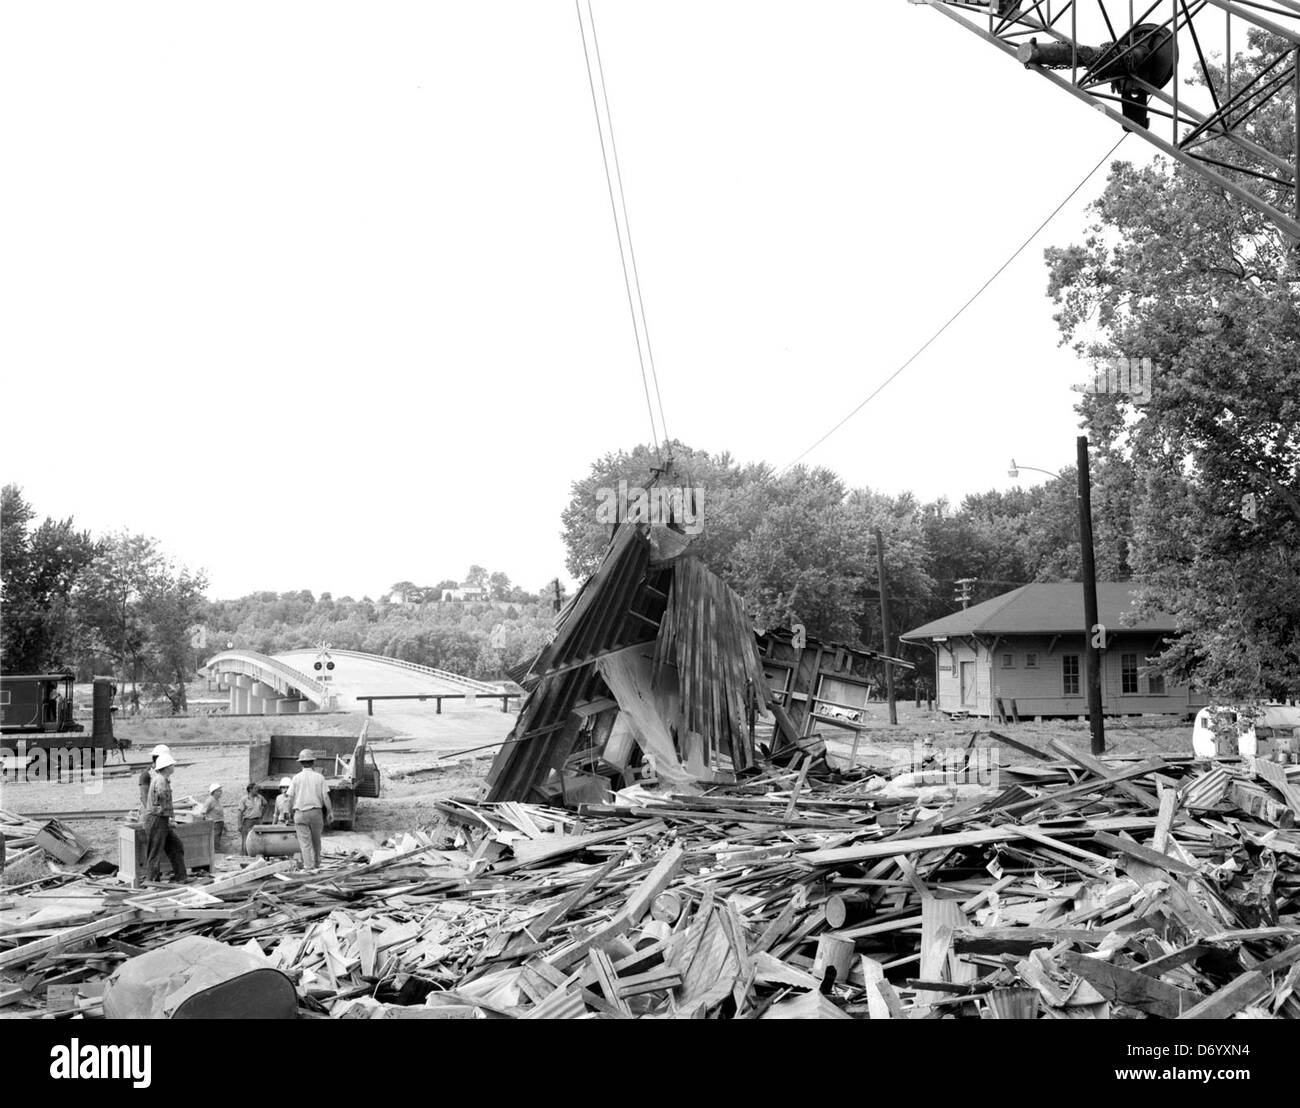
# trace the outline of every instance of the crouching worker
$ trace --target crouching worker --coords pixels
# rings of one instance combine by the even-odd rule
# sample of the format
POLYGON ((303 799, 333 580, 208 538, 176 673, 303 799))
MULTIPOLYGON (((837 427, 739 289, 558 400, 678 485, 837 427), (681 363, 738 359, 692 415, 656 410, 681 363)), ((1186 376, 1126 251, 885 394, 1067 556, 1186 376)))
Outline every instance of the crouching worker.
POLYGON ((251 782, 246 786, 246 796, 241 799, 238 810, 239 818, 239 848, 241 854, 247 854, 247 836, 252 827, 261 822, 264 809, 264 801, 255 783, 251 782))
POLYGON ((194 819, 208 820, 214 823, 214 849, 219 849, 223 838, 225 829, 222 802, 222 786, 218 783, 212 783, 209 788, 207 797, 194 809, 194 819))
POLYGON ((176 762, 170 753, 162 753, 156 759, 147 799, 144 821, 147 843, 147 864, 149 880, 157 882, 161 879, 162 860, 165 855, 173 868, 173 881, 184 883, 187 877, 183 846, 173 828, 174 820, 173 800, 170 779, 176 762))
POLYGON ((315 770, 315 754, 308 748, 299 754, 298 760, 303 769, 292 779, 288 794, 298 840, 302 853, 303 869, 314 870, 319 867, 323 828, 332 815, 328 786, 323 776, 315 770))
POLYGON ((293 821, 292 810, 289 797, 289 789, 292 783, 290 778, 284 776, 279 783, 280 791, 275 798, 272 823, 279 824, 291 825, 293 821))

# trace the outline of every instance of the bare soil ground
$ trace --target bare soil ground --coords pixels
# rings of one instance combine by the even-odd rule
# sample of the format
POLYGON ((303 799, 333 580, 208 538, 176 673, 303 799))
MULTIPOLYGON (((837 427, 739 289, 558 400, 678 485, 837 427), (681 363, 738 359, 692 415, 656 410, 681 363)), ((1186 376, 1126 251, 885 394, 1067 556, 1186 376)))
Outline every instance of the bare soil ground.
MULTIPOLYGON (((56 812, 100 856, 116 864, 118 816, 79 819, 77 812, 126 811, 138 802, 138 772, 148 761, 148 751, 159 742, 170 746, 178 764, 172 782, 177 799, 203 796, 212 782, 223 784, 228 827, 234 826, 234 809, 248 780, 248 747, 254 739, 276 734, 359 734, 366 714, 357 712, 320 715, 257 717, 148 718, 143 716, 115 722, 116 735, 132 740, 126 757, 133 770, 120 776, 113 771, 123 764, 113 755, 106 776, 91 783, 42 781, 0 782, 0 808, 30 816, 56 812)), ((382 797, 359 800, 355 832, 379 842, 396 832, 436 822, 435 801, 451 795, 477 796, 495 748, 457 757, 454 752, 503 740, 516 717, 485 705, 470 711, 433 715, 432 708, 418 727, 400 734, 382 720, 371 718, 368 732, 382 777, 382 797)), ((224 849, 235 850, 233 837, 228 834, 224 849)))

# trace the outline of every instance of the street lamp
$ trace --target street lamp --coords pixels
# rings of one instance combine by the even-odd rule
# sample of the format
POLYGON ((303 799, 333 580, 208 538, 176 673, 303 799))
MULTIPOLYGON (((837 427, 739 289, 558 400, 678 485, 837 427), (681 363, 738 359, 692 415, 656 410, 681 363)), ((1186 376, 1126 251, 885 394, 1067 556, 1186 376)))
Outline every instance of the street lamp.
POLYGON ((1061 474, 1036 467, 1031 466, 1017 465, 1016 461, 1012 457, 1008 476, 1014 479, 1019 477, 1021 469, 1032 470, 1038 472, 1044 473, 1060 480, 1061 474))

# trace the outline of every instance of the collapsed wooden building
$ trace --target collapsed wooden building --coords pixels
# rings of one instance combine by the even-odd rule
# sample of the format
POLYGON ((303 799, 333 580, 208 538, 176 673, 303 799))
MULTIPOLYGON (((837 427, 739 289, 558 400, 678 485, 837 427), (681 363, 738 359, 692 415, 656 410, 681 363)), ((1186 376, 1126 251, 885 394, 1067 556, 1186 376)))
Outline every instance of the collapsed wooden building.
POLYGON ((512 800, 568 804, 605 799, 606 789, 623 787, 647 776, 678 789, 692 782, 721 783, 756 765, 755 718, 772 704, 751 621, 739 595, 686 551, 676 532, 624 522, 617 529, 601 563, 558 618, 555 638, 535 659, 520 682, 528 691, 516 724, 489 771, 489 802, 512 800))

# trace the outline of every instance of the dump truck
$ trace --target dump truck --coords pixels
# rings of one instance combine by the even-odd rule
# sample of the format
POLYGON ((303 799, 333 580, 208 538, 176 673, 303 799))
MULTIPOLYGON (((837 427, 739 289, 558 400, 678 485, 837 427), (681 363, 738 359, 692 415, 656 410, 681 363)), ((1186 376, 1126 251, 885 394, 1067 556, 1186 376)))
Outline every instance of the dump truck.
POLYGON ((306 748, 316 754, 316 768, 324 776, 329 787, 332 812, 329 829, 351 829, 354 824, 358 797, 377 798, 380 794, 381 780, 379 770, 367 743, 365 725, 359 738, 348 735, 272 735, 268 739, 254 740, 249 747, 249 781, 256 785, 269 811, 279 790, 279 781, 284 777, 293 777, 301 768, 297 756, 306 748))

